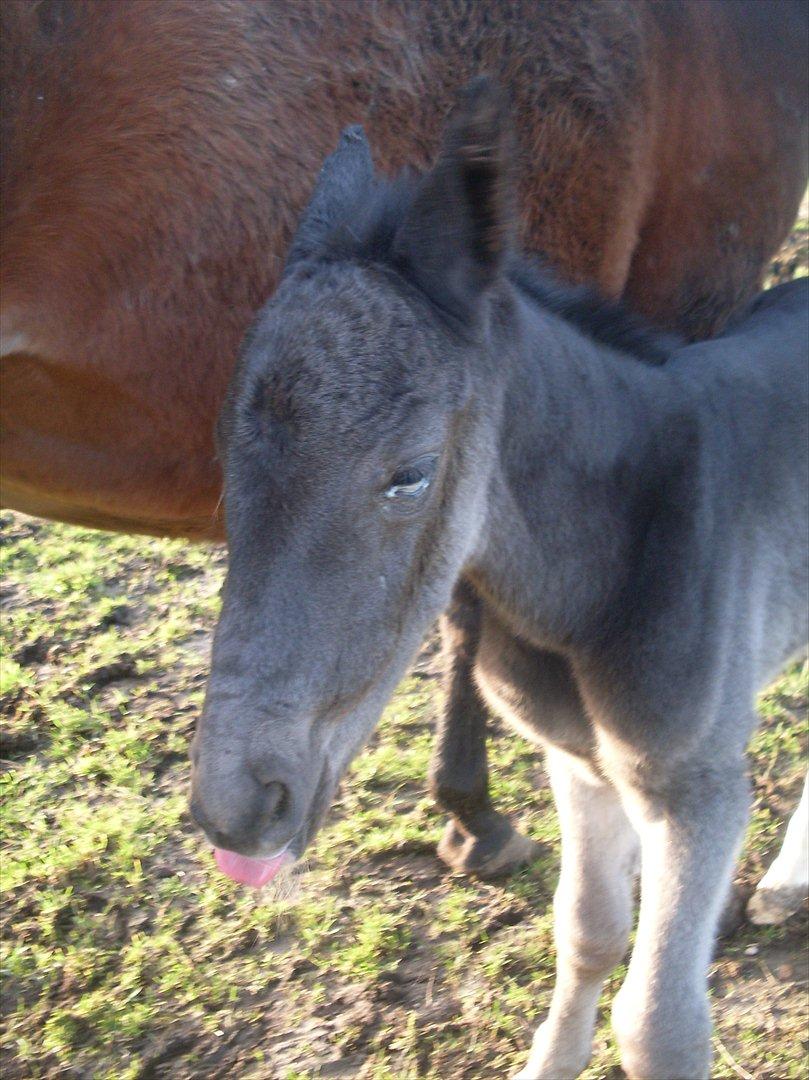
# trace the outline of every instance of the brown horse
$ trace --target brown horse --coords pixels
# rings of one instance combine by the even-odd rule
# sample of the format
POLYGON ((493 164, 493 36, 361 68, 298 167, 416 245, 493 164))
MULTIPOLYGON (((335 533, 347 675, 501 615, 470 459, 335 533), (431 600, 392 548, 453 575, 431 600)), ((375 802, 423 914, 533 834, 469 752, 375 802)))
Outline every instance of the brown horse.
MULTIPOLYGON (((531 0, 295 0, 4 0, 2 7, 2 451, 4 504, 27 512, 92 526, 198 539, 221 539, 220 478, 214 447, 214 422, 244 329, 278 281, 291 231, 320 163, 347 123, 363 122, 383 171, 432 160, 441 123, 459 84, 486 69, 512 90, 520 144, 524 240, 572 280, 589 282, 691 338, 714 333, 756 293, 765 264, 791 226, 807 176, 806 8, 802 3, 612 0, 542 3, 531 0)), ((447 620, 455 652, 433 786, 467 831, 450 835, 442 854, 457 865, 482 866, 459 847, 490 829, 481 708, 469 678, 477 633, 475 597, 458 595, 447 620)))
POLYGON ((213 446, 214 420, 241 336, 256 309, 275 287, 291 230, 320 163, 347 122, 363 122, 384 169, 429 160, 455 87, 486 69, 513 90, 521 142, 525 239, 572 279, 593 281, 610 296, 624 295, 645 314, 695 337, 713 332, 757 290, 763 265, 790 228, 805 181, 805 8, 792 2, 686 3, 408 0, 315 0, 243 2, 231 0, 3 0, 2 391, 4 502, 19 510, 88 525, 203 539, 222 535, 216 511, 221 483, 213 446))

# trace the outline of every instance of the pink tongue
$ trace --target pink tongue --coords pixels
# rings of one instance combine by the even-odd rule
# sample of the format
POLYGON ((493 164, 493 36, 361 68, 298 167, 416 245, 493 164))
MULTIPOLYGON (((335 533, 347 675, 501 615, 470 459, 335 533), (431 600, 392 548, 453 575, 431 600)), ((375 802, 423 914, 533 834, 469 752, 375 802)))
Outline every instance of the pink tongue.
POLYGON ((216 864, 221 871, 236 882, 256 888, 262 887, 274 878, 283 865, 293 858, 286 852, 282 852, 277 855, 267 859, 257 859, 244 856, 224 849, 214 848, 214 853, 216 864))

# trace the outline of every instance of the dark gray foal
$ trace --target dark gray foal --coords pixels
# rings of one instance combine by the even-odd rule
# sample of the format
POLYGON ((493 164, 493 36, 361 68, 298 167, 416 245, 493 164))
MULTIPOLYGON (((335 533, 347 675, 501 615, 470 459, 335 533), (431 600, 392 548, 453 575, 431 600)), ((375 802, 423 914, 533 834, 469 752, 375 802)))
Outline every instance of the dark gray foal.
POLYGON ((587 1066, 602 980, 625 953, 632 920, 633 878, 641 868, 641 908, 634 953, 613 1014, 623 1065, 631 1078, 700 1078, 710 1071, 710 1026, 706 979, 716 925, 748 813, 744 750, 755 722, 754 695, 805 642, 807 633, 807 347, 807 283, 789 284, 762 296, 744 322, 718 340, 679 349, 667 358, 615 312, 554 291, 512 253, 509 128, 497 92, 481 82, 468 91, 434 170, 420 181, 387 185, 375 179, 363 134, 351 128, 327 163, 294 242, 284 280, 250 334, 222 418, 230 563, 205 710, 194 747, 193 812, 214 842, 221 867, 239 880, 259 884, 303 852, 321 822, 342 774, 368 737, 429 624, 446 606, 456 582, 468 582, 482 608, 473 674, 488 703, 518 730, 546 747, 563 836, 561 875, 555 901, 558 976, 549 1015, 537 1032, 523 1078, 574 1077, 587 1066))

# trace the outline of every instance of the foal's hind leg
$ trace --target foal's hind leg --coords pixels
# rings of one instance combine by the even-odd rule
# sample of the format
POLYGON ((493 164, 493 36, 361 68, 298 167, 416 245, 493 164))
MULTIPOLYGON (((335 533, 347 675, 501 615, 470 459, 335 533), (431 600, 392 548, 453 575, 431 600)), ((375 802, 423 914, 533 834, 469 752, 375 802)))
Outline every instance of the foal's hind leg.
POLYGON ((578 1076, 590 1060, 598 1001, 604 980, 626 953, 632 917, 632 889, 638 849, 637 837, 612 786, 599 778, 582 762, 561 751, 549 750, 547 761, 562 831, 561 873, 554 900, 554 929, 557 953, 557 973, 549 1014, 535 1034, 528 1063, 516 1080, 562 1080, 578 1076))
POLYGON ((494 811, 489 797, 486 746, 487 713, 473 680, 475 658, 480 636, 480 602, 471 586, 461 580, 457 586, 441 625, 445 656, 445 704, 438 728, 436 744, 430 768, 430 787, 437 802, 452 815, 438 849, 439 856, 452 868, 485 877, 506 873, 532 858, 538 845, 516 831, 505 816, 494 811))
POLYGON ((635 944, 627 976, 614 1002, 613 1022, 625 1071, 632 1080, 702 1080, 709 1075, 711 1052, 711 1026, 707 994, 707 976, 719 914, 726 896, 748 811, 749 797, 742 762, 709 764, 706 754, 706 764, 683 765, 667 783, 655 784, 654 795, 632 782, 617 781, 628 814, 641 838, 641 908, 635 944))

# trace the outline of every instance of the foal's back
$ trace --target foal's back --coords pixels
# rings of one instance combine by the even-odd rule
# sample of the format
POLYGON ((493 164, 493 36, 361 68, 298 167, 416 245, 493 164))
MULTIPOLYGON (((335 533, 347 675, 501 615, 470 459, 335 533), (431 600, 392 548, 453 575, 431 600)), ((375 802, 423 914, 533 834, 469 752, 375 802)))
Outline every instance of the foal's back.
POLYGON ((809 631, 809 558, 806 541, 809 524, 809 279, 800 279, 764 293, 755 303, 750 315, 719 339, 684 349, 673 361, 673 371, 689 384, 699 399, 701 459, 698 475, 705 506, 710 505, 712 557, 728 575, 727 617, 731 622, 733 667, 755 672, 757 686, 764 684, 806 642, 809 631))
POLYGON ((809 350, 809 279, 803 278, 779 286, 760 295, 746 316, 718 338, 683 348, 673 359, 674 370, 693 385, 709 409, 714 409, 729 422, 735 422, 734 436, 738 449, 745 447, 756 460, 768 460, 770 454, 762 454, 762 446, 778 446, 786 453, 791 441, 806 432, 807 354, 809 350))

